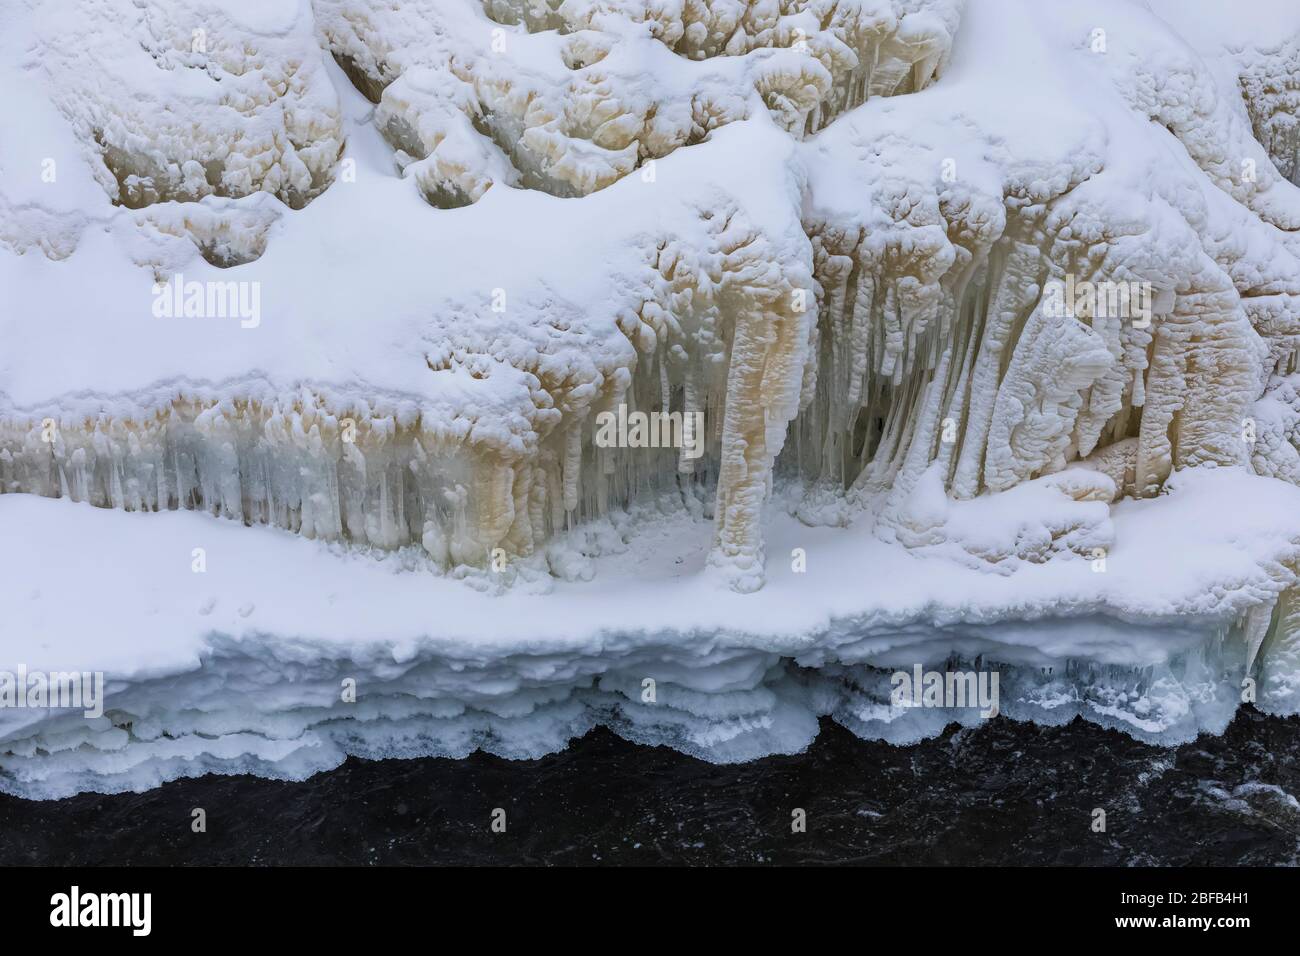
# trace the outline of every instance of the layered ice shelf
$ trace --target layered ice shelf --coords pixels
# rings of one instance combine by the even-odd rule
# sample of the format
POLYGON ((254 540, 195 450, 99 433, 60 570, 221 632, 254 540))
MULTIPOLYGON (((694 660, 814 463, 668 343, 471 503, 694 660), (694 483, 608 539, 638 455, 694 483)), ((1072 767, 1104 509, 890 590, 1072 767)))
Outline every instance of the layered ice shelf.
POLYGON ((105 672, 110 696, 100 719, 0 708, 0 788, 36 796, 135 787, 210 769, 301 776, 355 753, 543 753, 596 722, 721 761, 801 748, 827 713, 862 734, 912 740, 954 716, 891 707, 889 670, 956 659, 1004 667, 1003 713, 1051 721, 1078 714, 1159 740, 1220 728, 1253 680, 1263 707, 1297 711, 1300 544, 1300 11, 1280 1, 1242 19, 1219 3, 1101 2, 1083 8, 992 0, 486 0, 183 2, 15 0, 0 13, 0 520, 5 534, 0 667, 105 672), (677 440, 603 439, 600 422, 634 415, 675 418, 677 440), (354 705, 337 699, 346 679, 363 689, 354 705))
MULTIPOLYGON (((773 549, 806 551, 807 571, 774 565, 766 587, 754 595, 733 594, 706 573, 709 528, 668 505, 647 505, 590 535, 601 584, 560 583, 549 593, 487 593, 432 576, 415 549, 377 559, 273 529, 250 529, 183 512, 135 516, 29 496, 0 497, 0 519, 29 545, 5 551, 0 568, 12 588, 6 624, 25 636, 16 661, 8 648, 0 669, 101 671, 107 676, 103 716, 0 708, 0 787, 26 796, 54 797, 82 790, 141 789, 172 778, 211 772, 247 772, 297 779, 338 764, 346 756, 462 755, 479 748, 512 757, 541 756, 600 722, 639 742, 666 744, 717 762, 799 751, 817 734, 817 716, 829 715, 862 736, 910 743, 956 720, 976 724, 978 711, 902 708, 891 701, 890 673, 918 662, 975 661, 1000 673, 1000 711, 1015 718, 1057 723, 1078 715, 1150 740, 1171 742, 1222 730, 1240 702, 1243 677, 1255 673, 1261 707, 1283 714, 1300 710, 1300 652, 1293 634, 1270 630, 1258 664, 1250 609, 1269 606, 1289 584, 1300 550, 1277 514, 1300 511, 1300 489, 1231 469, 1179 472, 1165 497, 1116 505, 1113 524, 1117 542, 1102 573, 1086 560, 1055 559, 1002 576, 880 542, 863 523, 844 529, 811 529, 789 516, 775 516, 768 529, 773 549), (193 573, 198 547, 205 572, 193 573)), ((1020 501, 1014 509, 1023 524, 1050 519, 1051 504, 1020 501)))

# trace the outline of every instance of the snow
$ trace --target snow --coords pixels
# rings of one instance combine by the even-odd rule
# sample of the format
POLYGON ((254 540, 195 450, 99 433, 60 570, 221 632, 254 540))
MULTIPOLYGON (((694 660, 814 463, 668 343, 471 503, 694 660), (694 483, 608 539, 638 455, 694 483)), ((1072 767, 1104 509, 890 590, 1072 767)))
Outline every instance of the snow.
MULTIPOLYGON (((904 742, 939 730, 953 715, 888 709, 888 668, 979 657, 1002 673, 1002 712, 1021 719, 1059 721, 1077 714, 1163 742, 1221 729, 1239 702, 1247 649, 1232 625, 1245 609, 1272 600, 1296 578, 1281 568, 1300 559, 1300 521, 1300 488, 1226 468, 1179 472, 1162 498, 1122 503, 1114 509, 1115 544, 1101 573, 1080 557, 1028 563, 1008 577, 882 543, 865 526, 817 530, 775 514, 769 528, 772 553, 807 552, 806 572, 775 564, 767 587, 752 596, 720 591, 702 572, 710 541, 707 523, 652 510, 607 537, 595 582, 559 584, 546 594, 477 592, 427 574, 412 555, 376 558, 272 529, 250 529, 187 512, 134 515, 32 496, 0 496, 0 521, 27 545, 2 553, 0 571, 11 595, 5 631, 23 638, 6 643, 0 669, 104 671, 108 692, 102 721, 0 710, 7 756, 0 757, 0 788, 30 796, 55 796, 82 789, 136 789, 193 772, 255 772, 296 779, 337 764, 347 754, 465 753, 478 746, 515 757, 543 754, 601 721, 636 739, 671 744, 709 759, 730 760, 801 749, 816 732, 816 714, 832 712, 860 733, 904 742), (872 680, 885 703, 874 719, 861 716, 872 680), (659 684, 654 706, 639 701, 646 676, 659 684), (340 702, 341 681, 357 682, 357 704, 340 702), (194 573, 194 548, 203 548, 206 571, 194 573)), ((1295 697, 1260 698, 1294 712, 1295 697)))
POLYGON ((146 785, 179 774, 243 768, 297 778, 354 753, 545 752, 594 723, 720 760, 799 749, 825 713, 863 733, 902 741, 941 727, 943 715, 894 713, 871 668, 984 657, 1006 665, 1004 713, 1052 721, 1077 713, 1159 740, 1222 726, 1250 674, 1281 713, 1300 707, 1296 483, 1300 482, 1300 137, 1300 22, 1286 3, 1228 18, 1216 4, 1112 1, 1048 9, 1027 0, 864 0, 666 4, 626 0, 280 0, 264 3, 16 0, 0 16, 0 520, 23 544, 2 551, 16 610, 0 650, 19 664, 107 671, 119 709, 92 728, 5 714, 0 786, 31 795, 146 785), (617 409, 703 413, 703 454, 597 446, 596 420, 617 409), (1045 291, 1063 282, 1148 290, 1143 316, 1051 309, 1045 291), (350 672, 381 690, 350 720, 337 709, 337 683, 350 672), (639 704, 640 680, 660 667, 662 711, 639 704), (302 673, 270 689, 277 661, 302 673))

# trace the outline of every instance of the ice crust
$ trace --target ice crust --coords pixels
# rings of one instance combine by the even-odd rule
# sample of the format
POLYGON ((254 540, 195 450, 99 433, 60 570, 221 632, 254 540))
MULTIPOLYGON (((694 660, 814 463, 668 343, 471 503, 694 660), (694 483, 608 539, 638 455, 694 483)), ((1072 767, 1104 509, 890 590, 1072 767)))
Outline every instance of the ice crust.
POLYGON ((1277 515, 1300 510, 1300 488, 1235 469, 1192 469, 1176 474, 1162 498, 1121 502, 1113 510, 1115 544, 1103 574, 1077 555, 1058 557, 1005 575, 881 542, 865 521, 846 528, 810 528, 779 511, 768 526, 773 548, 807 550, 808 571, 777 567, 764 590, 743 596, 721 586, 707 571, 710 525, 661 500, 579 534, 603 584, 562 582, 543 594, 518 586, 499 594, 430 575, 418 550, 373 556, 273 529, 246 528, 184 511, 136 516, 32 496, 0 496, 0 521, 31 544, 0 556, 0 571, 11 586, 6 625, 25 640, 6 643, 0 670, 102 670, 108 679, 104 716, 0 708, 0 789, 33 798, 142 789, 179 777, 220 771, 299 779, 337 765, 347 756, 461 756, 478 748, 514 758, 539 757, 600 723, 631 739, 725 762, 802 750, 817 733, 817 717, 826 714, 861 735, 905 744, 938 732, 949 722, 979 723, 978 710, 895 708, 889 698, 891 672, 925 666, 998 671, 1002 714, 1052 724, 1080 716, 1148 740, 1171 743, 1222 730, 1240 703, 1244 676, 1259 678, 1259 706, 1284 715, 1300 710, 1295 630, 1269 627, 1256 669, 1250 668, 1250 612, 1278 601, 1292 616, 1297 543, 1277 515), (191 572, 195 547, 205 551, 206 572, 191 572), (346 679, 356 681, 356 703, 342 701, 346 679), (655 682, 655 702, 642 700, 647 677, 655 682))
POLYGON ((14 0, 0 19, 0 524, 7 532, 3 660, 110 673, 113 713, 98 723, 0 711, 0 787, 31 796, 138 787, 209 770, 301 777, 355 754, 545 753, 595 723, 721 761, 800 749, 828 714, 863 735, 913 741, 955 715, 889 709, 888 669, 952 660, 1004 666, 1003 713, 1047 722, 1081 715, 1159 741, 1222 728, 1252 676, 1268 709, 1300 710, 1300 378, 1299 12, 1280 2, 1241 18, 1213 3, 1104 1, 1081 8, 1016 0, 810 0, 648 3, 643 0, 277 0, 253 3, 14 0), (705 412, 704 456, 594 445, 596 415, 618 408, 705 412), (1150 284, 1152 321, 1048 311, 1044 290, 1065 278, 1150 284), (258 285, 258 319, 157 316, 157 291, 174 279, 258 285), (336 698, 345 676, 371 689, 349 712, 336 698), (191 573, 190 550, 217 544, 210 572, 191 573), (655 706, 638 703, 644 677, 663 688, 655 706))

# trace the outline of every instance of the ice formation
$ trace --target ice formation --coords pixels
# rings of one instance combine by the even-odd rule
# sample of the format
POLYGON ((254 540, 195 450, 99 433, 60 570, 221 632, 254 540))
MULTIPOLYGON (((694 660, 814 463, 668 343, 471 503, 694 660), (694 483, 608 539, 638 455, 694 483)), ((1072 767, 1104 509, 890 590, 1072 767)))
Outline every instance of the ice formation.
POLYGON ((0 788, 36 795, 129 787, 218 768, 302 776, 353 753, 542 753, 596 722, 719 760, 799 748, 826 714, 863 734, 910 740, 952 717, 891 710, 884 669, 953 658, 1005 664, 1003 713, 1046 721, 1079 714, 1161 740, 1220 728, 1254 678, 1262 707, 1300 711, 1300 10, 1277 0, 1242 18, 1214 2, 1108 0, 1087 6, 962 0, 14 0, 0 15, 0 493, 0 520, 30 540, 98 540, 112 558, 67 572, 103 599, 122 648, 87 644, 55 570, 9 549, 1 661, 108 670, 110 710, 100 722, 0 714, 0 788), (602 445, 597 420, 618 410, 703 417, 702 450, 602 445), (255 575, 193 573, 190 552, 220 538, 228 563, 278 553, 279 595, 255 575), (141 599, 115 562, 155 569, 169 584, 141 599), (326 691, 350 675, 374 692, 346 715, 326 691), (349 608, 345 633, 321 610, 324 579, 349 608), (661 687, 653 706, 640 700, 644 677, 661 687))

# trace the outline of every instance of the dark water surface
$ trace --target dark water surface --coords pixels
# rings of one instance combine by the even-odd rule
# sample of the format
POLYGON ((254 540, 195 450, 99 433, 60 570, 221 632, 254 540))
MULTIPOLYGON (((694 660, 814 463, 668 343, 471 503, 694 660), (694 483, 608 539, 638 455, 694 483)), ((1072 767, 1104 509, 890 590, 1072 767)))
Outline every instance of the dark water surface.
POLYGON ((0 860, 7 864, 685 864, 822 863, 923 864, 1296 865, 1300 852, 1300 718, 1273 719, 1245 709, 1225 733, 1171 749, 1150 746, 1079 721, 1052 729, 998 719, 972 731, 952 727, 938 738, 908 748, 861 741, 829 721, 808 753, 732 766, 713 766, 665 749, 632 745, 601 729, 562 752, 536 761, 514 762, 479 754, 463 760, 354 761, 302 783, 215 776, 176 782, 142 794, 82 795, 61 801, 31 802, 0 796, 0 860), (200 806, 207 812, 207 833, 191 832, 191 811, 200 806), (494 807, 506 812, 506 833, 493 833, 490 825, 494 807), (1106 810, 1106 833, 1092 832, 1093 809, 1106 810), (791 832, 794 809, 806 811, 807 832, 791 832))

